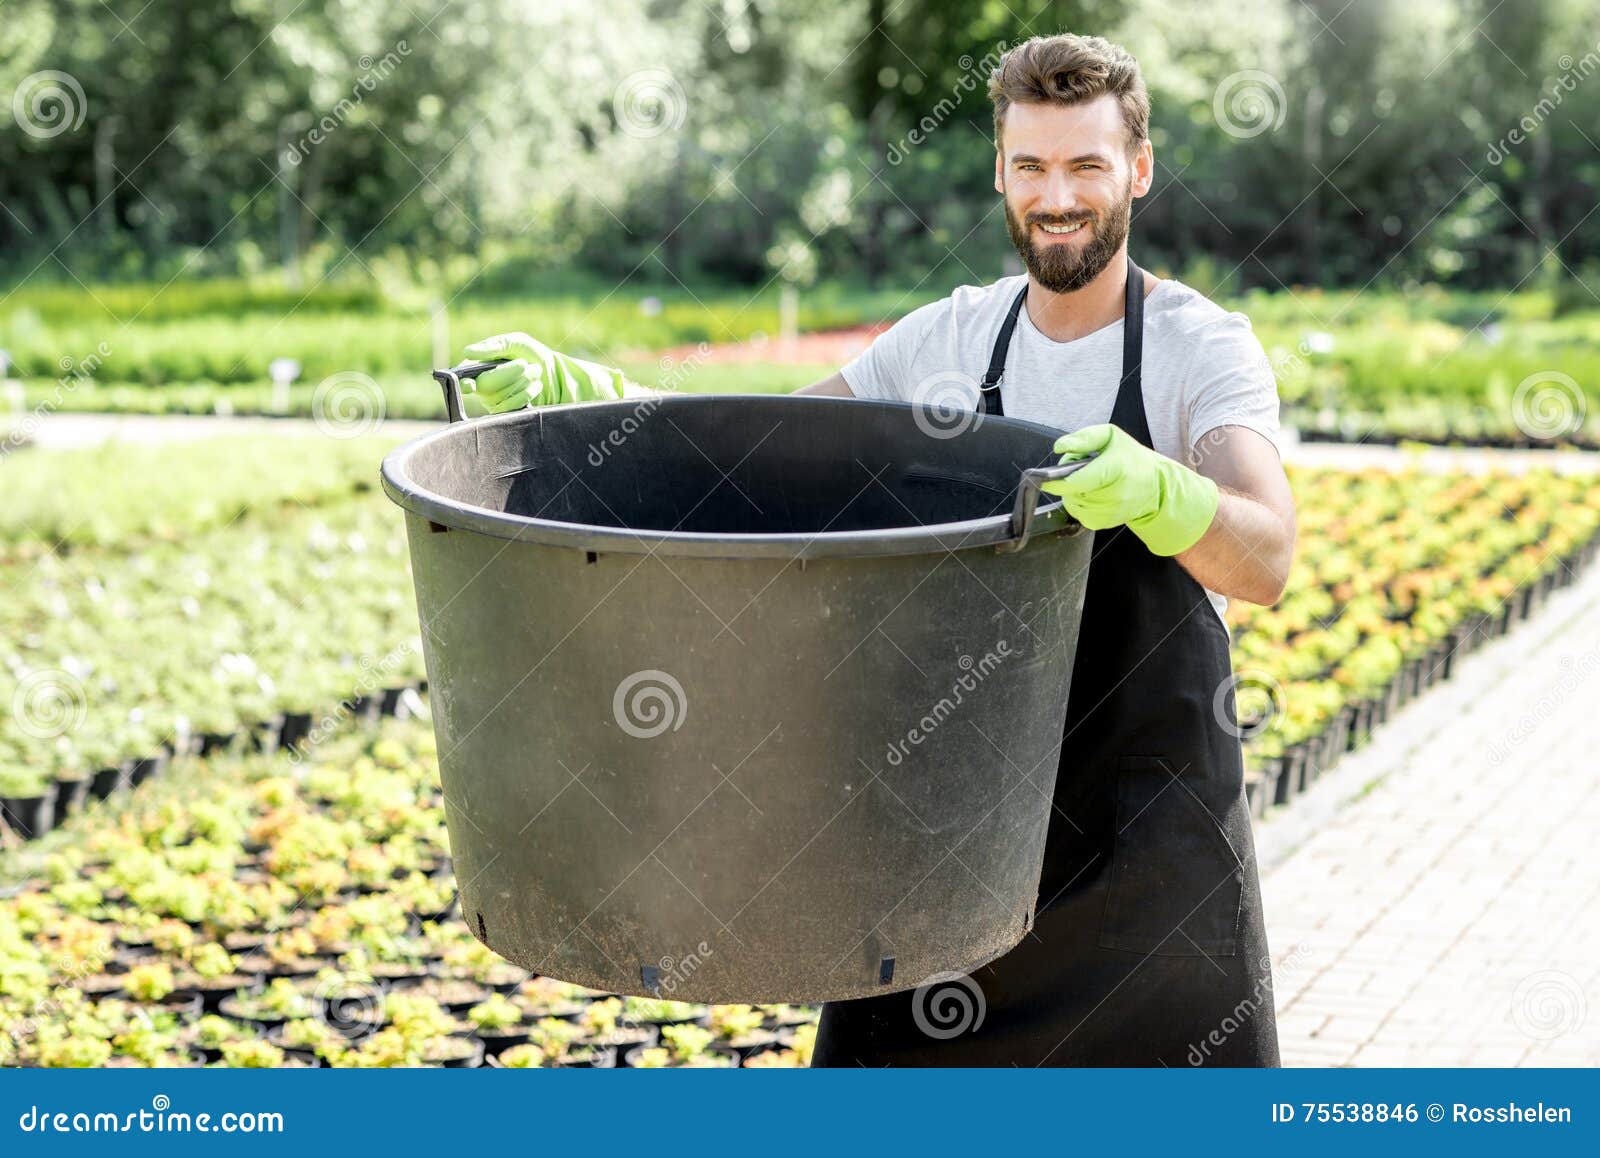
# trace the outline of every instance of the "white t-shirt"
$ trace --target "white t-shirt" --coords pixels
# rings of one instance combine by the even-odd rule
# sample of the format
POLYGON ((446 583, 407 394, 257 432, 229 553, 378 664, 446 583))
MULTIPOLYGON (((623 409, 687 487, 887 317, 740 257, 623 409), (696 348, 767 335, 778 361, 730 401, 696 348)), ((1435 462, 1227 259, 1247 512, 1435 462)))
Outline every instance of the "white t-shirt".
MULTIPOLYGON (((1279 448, 1279 402, 1272 366, 1244 313, 1227 311, 1187 285, 1165 278, 1146 297, 1141 378, 1145 411, 1156 451, 1192 466, 1205 435, 1223 425, 1239 425, 1258 431, 1279 448)), ((948 297, 917 309, 876 338, 869 348, 840 370, 856 397, 977 408, 980 384, 1003 318, 1027 277, 1018 274, 985 286, 960 286, 948 297)), ((1035 328, 1024 306, 1012 336, 1001 391, 1005 414, 1068 431, 1110 421, 1121 375, 1123 318, 1071 342, 1055 342, 1035 328)), ((1226 611, 1226 597, 1207 591, 1220 617, 1226 611)))

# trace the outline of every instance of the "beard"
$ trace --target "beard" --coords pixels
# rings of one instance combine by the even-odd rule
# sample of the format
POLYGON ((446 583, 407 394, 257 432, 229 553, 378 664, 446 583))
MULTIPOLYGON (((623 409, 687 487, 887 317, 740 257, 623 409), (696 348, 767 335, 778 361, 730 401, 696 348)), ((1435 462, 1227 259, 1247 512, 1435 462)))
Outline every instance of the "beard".
POLYGON ((1005 202, 1006 223, 1012 241, 1027 270, 1040 285, 1054 293, 1067 293, 1083 288, 1105 269, 1127 238, 1131 217, 1131 177, 1119 200, 1103 213, 1086 212, 1075 215, 1035 214, 1023 222, 1014 215, 1008 198, 1005 202), (1036 246, 1031 231, 1032 225, 1069 225, 1085 221, 1092 234, 1081 246, 1071 239, 1036 246))

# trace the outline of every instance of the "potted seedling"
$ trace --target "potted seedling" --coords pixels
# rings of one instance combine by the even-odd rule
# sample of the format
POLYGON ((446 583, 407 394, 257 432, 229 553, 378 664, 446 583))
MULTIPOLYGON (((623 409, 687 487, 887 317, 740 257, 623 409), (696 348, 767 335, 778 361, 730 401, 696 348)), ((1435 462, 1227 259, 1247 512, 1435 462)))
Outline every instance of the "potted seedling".
POLYGON ((613 1047, 591 1041, 584 1041, 585 1031, 583 1027, 564 1019, 548 1017, 538 1020, 529 1030, 529 1045, 543 1053, 543 1065, 562 1068, 610 1068, 615 1064, 616 1052, 613 1047))
POLYGON ((545 1054, 541 1048, 530 1044, 525 1044, 510 1047, 492 1059, 492 1064, 500 1068, 542 1068, 546 1063, 545 1054))
POLYGON ((193 946, 187 954, 186 967, 178 977, 179 992, 198 996, 205 1012, 214 1013, 224 998, 235 992, 250 989, 258 984, 258 978, 239 971, 237 959, 220 944, 213 941, 193 946))
POLYGON ((544 1017, 570 1018, 589 1013, 598 1018, 610 1018, 606 1023, 607 1032, 614 1027, 621 1012, 621 1001, 616 999, 585 1003, 582 999, 586 993, 581 987, 544 977, 532 977, 522 982, 513 994, 512 999, 533 1019, 544 1017))
POLYGON ((177 992, 176 981, 171 967, 162 961, 154 961, 133 967, 122 979, 122 987, 132 1000, 146 1006, 153 1006, 183 1016, 194 1016, 199 1013, 200 1002, 198 997, 177 992))
POLYGON ((212 1064, 221 1060, 223 1046, 240 1041, 252 1040, 258 1035, 255 1029, 242 1023, 214 1014, 205 1014, 198 1019, 187 1039, 190 1046, 205 1063, 212 1064))
POLYGON ((705 1005, 662 999, 629 996, 625 998, 620 1020, 627 1023, 655 1026, 660 1029, 679 1024, 694 1024, 703 1026, 709 1021, 709 1008, 705 1005))
POLYGON ((291 1056, 296 1056, 308 1061, 319 1059, 329 1065, 337 1064, 347 1051, 351 1038, 316 1018, 302 1018, 287 1021, 267 1036, 291 1056))
POLYGON ((222 1046, 222 1064, 229 1068, 275 1069, 298 1065, 304 1066, 315 1063, 287 1059, 283 1050, 268 1042, 260 1040, 241 1040, 227 1043, 222 1046))
POLYGON ((218 1007, 224 1016, 249 1022, 264 1029, 270 1029, 289 1020, 313 1016, 312 1000, 287 978, 276 978, 269 982, 264 989, 254 993, 241 992, 222 1001, 218 1007))
POLYGON ((489 1056, 497 1056, 510 1047, 528 1042, 529 1028, 523 1024, 523 1010, 503 995, 492 992, 487 999, 467 1011, 466 1018, 474 1027, 489 1056))
POLYGON ((725 1046, 713 1045, 713 1031, 691 1023, 665 1024, 661 1030, 661 1046, 638 1046, 626 1052, 622 1064, 632 1068, 662 1068, 668 1066, 677 1066, 701 1068, 730 1068, 738 1065, 739 1057, 737 1052, 725 1046))
POLYGON ((741 1060, 759 1052, 773 1048, 777 1043, 777 1032, 765 1026, 766 1018, 763 1012, 749 1005, 712 1005, 710 1013, 710 1029, 717 1042, 736 1051, 741 1060))

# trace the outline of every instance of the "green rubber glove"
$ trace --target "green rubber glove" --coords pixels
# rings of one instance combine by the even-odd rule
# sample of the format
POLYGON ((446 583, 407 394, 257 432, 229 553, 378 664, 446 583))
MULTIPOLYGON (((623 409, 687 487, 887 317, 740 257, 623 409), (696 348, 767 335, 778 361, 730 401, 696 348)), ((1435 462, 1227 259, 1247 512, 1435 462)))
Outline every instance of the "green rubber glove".
POLYGON ((1126 524, 1157 556, 1171 556, 1190 549, 1205 534, 1216 514, 1219 491, 1215 482, 1147 447, 1114 424, 1100 424, 1061 437, 1053 447, 1063 463, 1098 452, 1096 460, 1060 481, 1044 483, 1041 489, 1061 497, 1067 510, 1084 526, 1095 531, 1126 524))
POLYGON ((622 398, 625 380, 621 371, 556 352, 525 333, 509 333, 488 338, 465 347, 467 357, 483 361, 510 359, 505 364, 471 379, 462 380, 463 404, 469 417, 547 405, 622 398))

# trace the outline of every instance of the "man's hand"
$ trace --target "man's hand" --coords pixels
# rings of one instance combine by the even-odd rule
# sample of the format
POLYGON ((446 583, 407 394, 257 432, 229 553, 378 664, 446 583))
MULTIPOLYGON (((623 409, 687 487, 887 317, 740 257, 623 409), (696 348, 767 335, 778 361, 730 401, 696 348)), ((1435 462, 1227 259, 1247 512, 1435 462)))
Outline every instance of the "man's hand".
POLYGON ((521 409, 525 407, 621 398, 626 384, 620 370, 577 359, 553 350, 526 334, 512 333, 488 338, 466 347, 466 356, 480 360, 512 359, 462 384, 466 413, 473 417, 521 409))
POLYGON ((1061 437, 1053 447, 1063 463, 1098 453, 1096 460, 1061 481, 1045 483, 1041 489, 1060 496, 1069 513, 1086 527, 1096 531, 1126 524, 1157 555, 1174 556, 1194 546, 1209 529, 1219 506, 1217 483, 1146 447, 1114 424, 1099 424, 1061 437))

